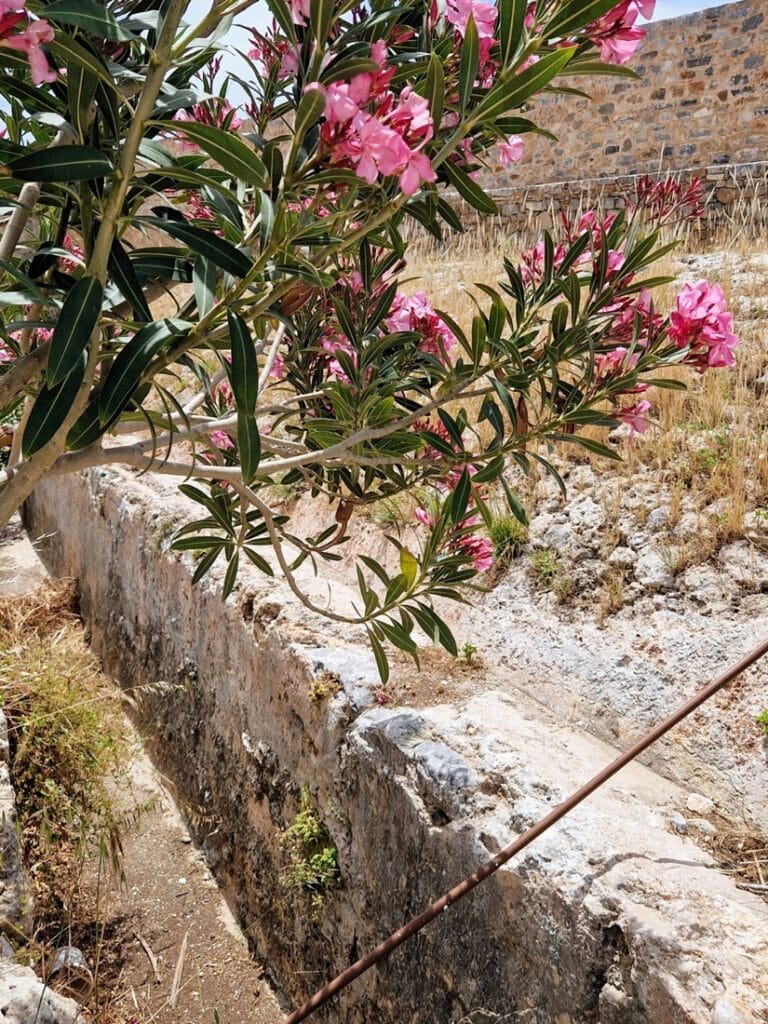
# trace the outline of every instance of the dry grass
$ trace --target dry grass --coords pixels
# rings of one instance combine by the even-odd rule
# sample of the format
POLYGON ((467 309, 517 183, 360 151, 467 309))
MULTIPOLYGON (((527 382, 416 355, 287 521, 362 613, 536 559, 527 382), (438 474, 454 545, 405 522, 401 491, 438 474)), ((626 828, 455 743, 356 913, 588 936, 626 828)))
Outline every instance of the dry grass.
POLYGON ((47 979, 56 948, 73 945, 82 950, 94 978, 94 989, 84 1002, 94 1021, 111 1021, 110 993, 120 971, 121 922, 105 919, 102 904, 107 876, 121 871, 120 833, 127 823, 125 817, 114 805, 107 781, 123 761, 128 747, 116 691, 101 674, 96 659, 86 645, 76 610, 76 594, 71 580, 43 585, 26 595, 0 599, 0 702, 8 718, 12 768, 23 858, 32 889, 34 925, 33 939, 16 953, 47 979))
MULTIPOLYGON (((768 504, 768 355, 764 340, 768 311, 768 265, 764 243, 755 240, 759 207, 746 197, 736 208, 733 220, 705 245, 691 233, 676 252, 666 257, 653 273, 677 275, 688 272, 721 284, 733 310, 741 342, 734 371, 714 371, 701 376, 682 368, 669 373, 687 385, 685 392, 658 389, 651 395, 657 424, 643 437, 621 445, 622 465, 608 468, 602 459, 572 448, 560 455, 563 466, 588 462, 597 473, 609 473, 626 483, 645 478, 654 481, 658 505, 669 505, 670 532, 685 514, 697 516, 701 532, 694 545, 677 553, 677 572, 710 556, 724 544, 744 536, 744 514, 768 504), (707 257, 704 267, 686 265, 691 257, 707 257)), ((424 288, 435 306, 448 312, 467 329, 474 309, 469 295, 475 282, 494 286, 503 274, 502 255, 516 262, 529 239, 509 236, 495 217, 440 249, 429 239, 415 242, 411 254, 412 289, 424 288)), ((660 310, 672 309, 680 285, 668 285, 657 290, 654 297, 660 310)), ((615 522, 622 509, 623 486, 607 520, 615 522)), ((523 483, 523 501, 535 499, 536 481, 523 483)), ((639 527, 649 509, 636 509, 639 527)), ((606 595, 605 605, 612 608, 619 597, 606 595)))

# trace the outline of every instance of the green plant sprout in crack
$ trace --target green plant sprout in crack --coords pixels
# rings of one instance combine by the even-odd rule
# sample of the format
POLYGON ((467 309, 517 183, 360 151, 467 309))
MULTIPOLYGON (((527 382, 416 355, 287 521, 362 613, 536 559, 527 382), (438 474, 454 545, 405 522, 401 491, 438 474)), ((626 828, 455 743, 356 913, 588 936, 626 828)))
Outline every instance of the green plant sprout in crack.
POLYGON ((338 861, 338 850, 332 842, 326 826, 319 816, 313 804, 308 784, 301 788, 299 810, 293 821, 282 834, 281 843, 288 853, 289 865, 281 880, 286 887, 299 889, 311 894, 313 905, 321 907, 325 895, 329 889, 340 886, 342 881, 338 861))
POLYGON ((309 698, 312 703, 319 704, 324 700, 337 694, 342 689, 342 683, 341 678, 338 673, 327 670, 323 670, 313 679, 308 692, 309 698))
POLYGON ((758 725, 762 726, 763 731, 766 737, 768 737, 768 708, 766 708, 757 715, 755 719, 758 725))
POLYGON ((463 661, 468 665, 472 664, 475 655, 477 651, 477 646, 470 641, 466 641, 461 648, 461 656, 463 661))

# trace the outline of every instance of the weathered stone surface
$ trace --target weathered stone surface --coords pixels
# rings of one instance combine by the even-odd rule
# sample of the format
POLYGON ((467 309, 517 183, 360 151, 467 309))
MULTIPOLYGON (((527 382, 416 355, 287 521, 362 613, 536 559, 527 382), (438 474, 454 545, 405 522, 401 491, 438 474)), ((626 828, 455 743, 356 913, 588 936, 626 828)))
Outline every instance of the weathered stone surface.
POLYGON ((674 582, 674 577, 670 569, 669 564, 659 552, 651 547, 641 551, 635 566, 635 579, 645 588, 652 591, 664 589, 672 586, 674 582))
POLYGON ((8 733, 6 716, 0 711, 0 931, 4 920, 10 923, 12 933, 16 934, 18 929, 25 934, 31 934, 32 925, 30 892, 22 863, 16 826, 16 815, 15 796, 10 777, 8 759, 8 733))
MULTIPOLYGON (((249 577, 243 594, 223 605, 213 586, 190 587, 190 561, 162 551, 174 501, 118 474, 95 471, 84 478, 50 481, 37 490, 27 512, 35 535, 47 535, 43 553, 56 570, 78 575, 84 613, 106 668, 128 685, 159 679, 182 683, 184 690, 145 695, 141 721, 160 762, 186 802, 217 822, 200 828, 205 847, 255 947, 268 955, 277 983, 295 1000, 358 956, 523 831, 613 756, 613 750, 514 690, 485 692, 458 702, 413 710, 389 707, 357 713, 355 696, 367 671, 354 647, 346 679, 344 644, 332 628, 292 606, 282 585, 249 577), (293 819, 301 785, 308 784, 338 852, 345 887, 326 892, 321 912, 311 913, 310 894, 280 884, 286 865, 279 832, 293 819), (325 707, 309 697, 320 664, 340 673, 343 690, 325 707)), ((767 1001, 768 911, 763 903, 716 870, 706 852, 669 829, 670 816, 684 806, 695 780, 684 790, 635 764, 391 959, 354 986, 320 1018, 344 1024, 455 1024, 475 1008, 539 1024, 711 1024, 716 1001, 726 995, 751 1007, 767 1001)), ((552 643, 546 653, 553 665, 564 654, 552 643)))
POLYGON ((32 969, 6 960, 0 960, 0 1013, 4 1024, 86 1024, 85 1018, 81 1015, 78 1005, 73 1000, 59 994, 43 984, 32 969))

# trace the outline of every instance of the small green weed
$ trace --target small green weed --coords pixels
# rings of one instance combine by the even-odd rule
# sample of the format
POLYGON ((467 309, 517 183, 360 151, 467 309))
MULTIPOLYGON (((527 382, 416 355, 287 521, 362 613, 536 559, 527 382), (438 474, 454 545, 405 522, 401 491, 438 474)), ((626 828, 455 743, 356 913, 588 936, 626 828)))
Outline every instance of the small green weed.
POLYGON ((756 719, 757 724, 761 726, 765 735, 768 737, 768 708, 766 708, 757 715, 755 721, 756 719))
POLYGON ((496 562, 505 567, 513 560, 520 557, 528 540, 528 529, 516 518, 509 514, 495 515, 488 531, 490 539, 494 546, 494 555, 496 562))
POLYGON ((322 670, 313 680, 309 689, 309 698, 312 703, 319 704, 327 698, 335 695, 341 690, 342 686, 341 678, 338 673, 327 670, 322 670))
POLYGON ((477 651, 477 646, 470 641, 466 641, 462 646, 461 651, 461 659, 468 665, 472 664, 475 655, 477 651))
POLYGON ((288 854, 289 865, 282 879, 284 885, 312 894, 314 907, 320 908, 322 900, 328 890, 341 885, 341 876, 338 861, 338 852, 331 840, 326 826, 319 816, 313 803, 308 785, 303 785, 300 795, 299 811, 293 821, 282 833, 281 842, 288 854))
POLYGON ((574 581, 569 568, 568 560, 559 552, 553 549, 546 548, 532 553, 529 557, 530 570, 537 584, 541 587, 553 592, 560 604, 565 603, 572 595, 574 591, 574 581))
POLYGON ((403 528, 406 524, 407 520, 402 499, 391 497, 378 501, 370 507, 369 517, 373 523, 385 529, 393 527, 403 528))
POLYGON ((534 576, 538 582, 545 585, 550 584, 559 571, 561 560, 559 553, 548 548, 533 552, 529 557, 529 563, 534 576))

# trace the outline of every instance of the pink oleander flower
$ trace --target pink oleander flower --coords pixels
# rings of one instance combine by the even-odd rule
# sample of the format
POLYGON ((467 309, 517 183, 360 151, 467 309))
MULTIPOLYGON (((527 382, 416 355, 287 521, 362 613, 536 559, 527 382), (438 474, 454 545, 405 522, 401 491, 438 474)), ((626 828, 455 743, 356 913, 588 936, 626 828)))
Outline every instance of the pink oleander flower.
POLYGON ((311 0, 289 0, 292 19, 294 24, 302 26, 307 24, 310 17, 311 0))
POLYGON ((357 366, 357 354, 347 337, 339 333, 327 335, 321 342, 321 348, 330 355, 326 362, 326 373, 328 377, 334 377, 348 384, 350 380, 335 353, 343 353, 347 355, 354 366, 357 366))
POLYGON ((471 559, 476 572, 481 573, 486 572, 492 567, 494 560, 494 548, 492 542, 487 538, 474 534, 460 537, 453 542, 452 547, 471 559))
MULTIPOLYGON (((544 241, 540 240, 534 247, 522 253, 522 262, 519 269, 524 284, 538 284, 544 274, 545 248, 544 241)), ((565 247, 560 244, 555 247, 554 256, 554 268, 558 270, 566 256, 565 247)))
MULTIPOLYGON (((217 97, 213 101, 197 104, 188 110, 178 110, 172 119, 176 122, 194 122, 221 128, 235 132, 243 125, 243 121, 235 115, 235 108, 227 100, 217 97)), ((181 147, 186 151, 195 151, 199 147, 194 143, 184 140, 181 147)))
POLYGON ((518 68, 516 73, 520 74, 536 64, 541 60, 540 56, 536 54, 531 54, 521 64, 518 68))
POLYGON ((288 39, 279 35, 277 23, 273 21, 271 28, 266 35, 252 29, 251 48, 246 55, 258 66, 262 74, 267 77, 277 63, 277 80, 283 80, 293 76, 299 71, 299 47, 291 45, 288 39))
POLYGON ((498 144, 502 167, 507 168, 522 158, 524 147, 524 140, 518 135, 509 136, 506 141, 498 144))
POLYGON ((646 33, 643 28, 635 24, 638 17, 651 18, 655 7, 655 0, 623 0, 587 28, 587 33, 592 42, 599 46, 601 58, 605 63, 622 65, 627 62, 634 54, 646 33))
POLYGON ((421 524, 426 526, 430 529, 434 527, 434 518, 423 508, 419 507, 414 510, 414 518, 421 524))
POLYGON ((639 359, 639 354, 629 355, 629 350, 622 345, 606 353, 597 355, 595 361, 597 376, 601 378, 619 371, 625 372, 635 368, 639 359))
POLYGON ((418 332, 421 336, 420 347, 422 351, 433 355, 442 361, 452 350, 456 342, 455 335, 435 312, 424 291, 420 291, 408 297, 399 292, 395 297, 386 324, 389 331, 418 332))
POLYGON ((59 268, 66 273, 72 274, 78 267, 83 265, 83 249, 73 239, 71 235, 67 234, 63 241, 63 248, 69 251, 73 258, 60 257, 58 261, 59 268))
POLYGON ((228 434, 224 431, 213 431, 209 436, 212 444, 220 450, 226 450, 234 448, 234 443, 228 434))
POLYGON ((0 340, 0 364, 14 362, 16 358, 15 354, 6 343, 0 340))
POLYGON ((447 0, 445 15, 447 21, 454 26, 463 39, 471 15, 474 19, 479 39, 493 39, 498 15, 497 7, 493 4, 478 2, 478 0, 447 0))
POLYGON ((632 406, 616 410, 612 413, 613 418, 617 419, 624 423, 628 424, 630 429, 630 438, 638 434, 642 434, 646 432, 650 425, 650 421, 647 416, 652 407, 648 400, 641 400, 632 406))
MULTIPOLYGON (((447 550, 454 553, 463 555, 471 560, 477 573, 487 572, 492 566, 494 550, 492 542, 488 538, 479 536, 473 533, 460 533, 449 535, 446 545, 447 550)), ((414 512, 414 517, 416 521, 430 529, 434 528, 435 519, 426 509, 419 507, 414 512)), ((477 526, 479 522, 477 515, 470 515, 461 522, 461 529, 477 526)))
POLYGON ((57 72, 49 67, 48 60, 41 46, 54 40, 54 29, 44 20, 30 21, 26 13, 24 0, 0 0, 0 45, 26 54, 29 62, 31 76, 33 84, 38 85, 54 82, 57 77, 57 72), (21 31, 14 31, 22 26, 21 31))
POLYGON ((730 367, 736 364, 733 353, 739 342, 739 338, 733 330, 733 318, 727 307, 726 299, 721 287, 700 279, 694 284, 685 284, 676 301, 676 307, 670 315, 669 336, 679 348, 690 348, 685 362, 694 366, 701 372, 709 368, 730 367))

